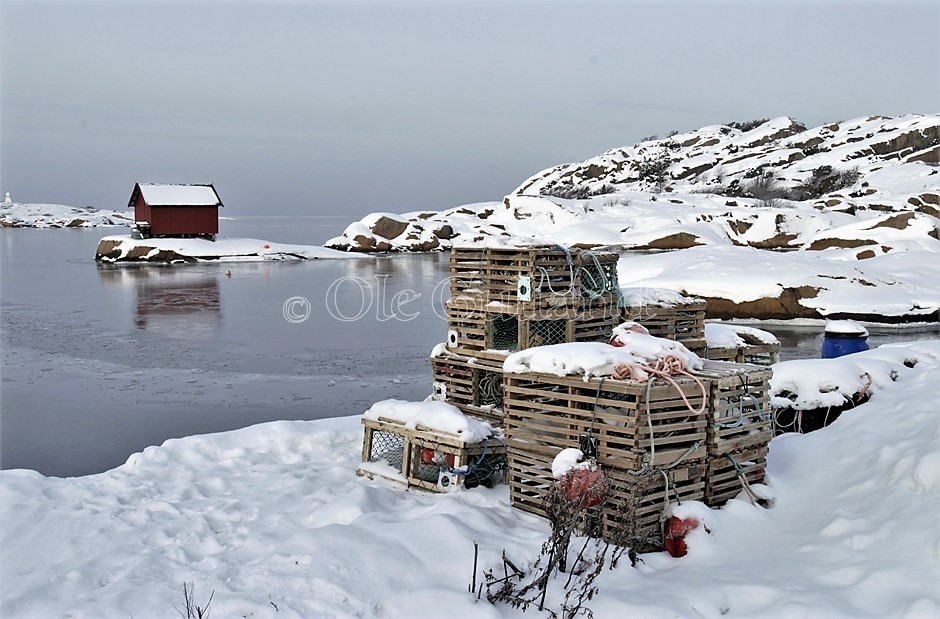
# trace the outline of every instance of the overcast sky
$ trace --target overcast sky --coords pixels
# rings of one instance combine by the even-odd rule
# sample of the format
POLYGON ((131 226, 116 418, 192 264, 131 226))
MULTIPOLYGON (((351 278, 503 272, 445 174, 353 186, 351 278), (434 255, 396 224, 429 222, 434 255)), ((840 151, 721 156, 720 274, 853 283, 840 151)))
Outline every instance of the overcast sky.
POLYGON ((731 121, 788 115, 812 126, 869 114, 940 113, 940 1, 679 2, 493 1, 180 2, 0 0, 0 191, 10 191, 15 200, 123 209, 135 182, 214 182, 229 214, 347 214, 355 218, 372 211, 436 210, 470 202, 500 200, 531 174, 555 164, 581 160, 650 135, 731 121))

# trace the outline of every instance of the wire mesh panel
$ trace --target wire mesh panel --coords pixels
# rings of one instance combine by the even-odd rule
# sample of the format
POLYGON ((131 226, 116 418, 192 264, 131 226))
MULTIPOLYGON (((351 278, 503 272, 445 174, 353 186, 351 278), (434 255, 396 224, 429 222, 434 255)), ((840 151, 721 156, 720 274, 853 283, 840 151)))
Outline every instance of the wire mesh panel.
POLYGON ((401 470, 403 462, 405 439, 403 435, 387 431, 378 430, 372 433, 371 446, 368 462, 375 462, 386 461, 394 468, 401 470))
POLYGON ((579 257, 579 264, 577 284, 581 298, 581 304, 590 307, 606 306, 612 304, 616 305, 620 297, 620 290, 617 275, 617 264, 619 255, 611 253, 582 252, 579 257))
POLYGON ((474 394, 474 405, 481 407, 487 407, 493 409, 501 409, 503 404, 503 376, 502 372, 498 370, 494 371, 481 369, 474 369, 476 390, 474 394))
POLYGON ((537 319, 525 321, 526 332, 524 336, 525 340, 525 348, 558 344, 565 343, 571 341, 571 321, 566 319, 550 319, 540 320, 537 319))
POLYGON ((513 352, 519 350, 519 317, 511 314, 491 313, 487 315, 487 330, 486 349, 492 349, 513 352))

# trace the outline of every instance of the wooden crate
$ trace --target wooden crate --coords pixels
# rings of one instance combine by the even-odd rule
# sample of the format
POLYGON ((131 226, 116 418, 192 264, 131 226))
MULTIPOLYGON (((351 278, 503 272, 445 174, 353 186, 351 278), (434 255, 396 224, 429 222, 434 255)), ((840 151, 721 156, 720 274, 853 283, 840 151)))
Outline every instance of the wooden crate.
POLYGON ((452 299, 459 300, 466 303, 482 305, 486 303, 487 288, 486 273, 486 248, 453 248, 450 257, 450 287, 452 299))
POLYGON ((454 248, 451 253, 450 268, 451 299, 473 308, 505 313, 544 312, 555 309, 574 309, 581 305, 593 308, 616 304, 619 297, 619 290, 616 274, 618 255, 573 249, 566 251, 558 246, 545 245, 519 248, 454 248))
POLYGON ((768 367, 719 361, 706 361, 704 369, 694 374, 709 381, 710 395, 708 409, 707 448, 709 467, 706 476, 706 503, 712 506, 720 505, 741 491, 741 483, 736 476, 736 469, 727 456, 732 456, 736 461, 752 463, 745 468, 745 476, 748 482, 757 482, 763 479, 768 444, 774 435, 769 393, 769 380, 773 373, 768 367))
MULTIPOLYGON (((508 313, 469 306, 461 302, 449 301, 446 305, 448 316, 448 350, 459 355, 487 359, 493 361, 502 360, 509 353, 537 346, 565 343, 574 340, 576 328, 579 324, 575 309, 556 309, 543 312, 527 311, 523 313, 508 313)), ((594 326, 582 324, 582 332, 594 326)))
MULTIPOLYGON (((590 533, 613 542, 622 541, 625 527, 635 549, 644 550, 661 547, 660 520, 669 500, 702 500, 704 496, 705 462, 697 461, 680 464, 667 472, 669 491, 667 496, 666 479, 659 470, 648 470, 642 474, 612 467, 602 467, 610 482, 608 499, 605 503, 589 511, 586 526, 590 533)), ((513 447, 509 451, 509 474, 510 500, 512 507, 546 518, 546 498, 555 482, 551 470, 553 455, 513 447)))
POLYGON ((680 458, 689 461, 705 458, 706 418, 689 410, 679 393, 680 389, 694 408, 700 407, 704 396, 694 381, 687 378, 677 378, 678 388, 661 380, 652 384, 599 378, 563 377, 540 373, 504 373, 503 406, 509 447, 553 457, 560 449, 579 446, 579 436, 590 433, 598 439, 598 461, 601 465, 629 470, 638 470, 645 464, 652 466, 670 465, 680 458))
POLYGON ((583 305, 573 320, 572 339, 569 341, 584 342, 608 342, 612 336, 613 328, 620 324, 620 311, 616 305, 587 306, 583 305))
POLYGON ((623 321, 636 321, 648 329, 651 335, 680 342, 694 352, 704 352, 706 348, 704 325, 706 302, 702 301, 692 301, 668 307, 646 306, 629 306, 622 308, 621 316, 623 321))
POLYGON ((445 352, 441 355, 430 359, 434 384, 434 397, 454 405, 465 414, 485 420, 496 426, 503 426, 502 400, 503 380, 502 363, 480 358, 468 357, 445 352))
POLYGON ((457 475, 447 475, 447 485, 439 484, 441 465, 422 463, 421 450, 428 449, 444 456, 447 468, 456 469, 476 463, 486 451, 486 458, 505 460, 505 447, 495 439, 473 444, 464 442, 455 434, 420 426, 414 429, 407 428, 400 420, 382 417, 377 420, 361 419, 365 428, 362 453, 362 463, 357 471, 357 475, 373 478, 380 477, 403 485, 408 488, 417 488, 436 492, 457 489, 465 484, 466 477, 457 475), (450 455, 452 463, 445 459, 450 455))
POLYGON ((751 335, 746 333, 737 334, 746 342, 746 346, 731 348, 707 348, 704 356, 710 360, 716 360, 767 366, 777 363, 779 359, 780 343, 766 344, 761 342, 751 335))
POLYGON ((743 489, 743 484, 739 477, 737 465, 741 467, 744 476, 749 485, 764 482, 768 444, 764 443, 732 453, 709 458, 705 478, 705 495, 704 502, 711 507, 719 507, 738 495, 743 489))

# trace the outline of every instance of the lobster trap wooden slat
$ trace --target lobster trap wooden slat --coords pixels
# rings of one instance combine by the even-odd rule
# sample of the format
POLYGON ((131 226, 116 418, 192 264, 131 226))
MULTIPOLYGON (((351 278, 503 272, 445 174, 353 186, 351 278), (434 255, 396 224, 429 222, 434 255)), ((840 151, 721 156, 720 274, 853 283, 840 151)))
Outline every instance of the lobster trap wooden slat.
MULTIPOLYGON (((635 471, 613 467, 602 467, 610 485, 605 502, 588 510, 588 520, 593 520, 596 529, 593 533, 614 543, 631 543, 635 549, 644 550, 661 547, 660 521, 669 502, 677 500, 703 500, 705 490, 704 477, 706 465, 702 462, 682 463, 664 474, 658 470, 635 471)), ((509 469, 510 503, 514 507, 545 518, 549 517, 548 497, 556 483, 550 467, 555 454, 525 449, 514 443, 509 449, 509 469)))
POLYGON ((480 358, 462 356, 446 352, 430 359, 431 363, 435 398, 445 401, 455 406, 465 414, 485 420, 496 426, 503 426, 502 400, 503 378, 501 362, 480 358))
POLYGON ((704 355, 707 359, 768 366, 778 363, 781 343, 763 343, 751 334, 745 332, 737 333, 745 342, 745 346, 733 347, 711 347, 707 348, 704 355))
MULTIPOLYGON (((458 469, 474 464, 485 454, 495 457, 505 457, 505 447, 496 439, 475 443, 464 442, 455 434, 425 427, 409 428, 402 422, 391 418, 382 417, 376 420, 362 418, 364 429, 362 463, 357 471, 357 475, 372 478, 379 477, 403 485, 407 488, 416 488, 435 492, 442 491, 438 484, 441 465, 424 462, 420 453, 426 449, 450 457, 446 469, 458 469)), ((464 477, 456 475, 453 482, 456 488, 464 484, 464 477)))
POLYGON ((769 448, 766 443, 761 445, 756 445, 742 451, 709 459, 705 479, 705 503, 711 507, 720 507, 743 491, 744 486, 740 476, 742 475, 748 484, 763 483, 765 475, 767 454, 769 448))
POLYGON ((746 481, 755 482, 763 479, 767 449, 773 434, 771 409, 769 403, 769 380, 772 375, 770 368, 755 365, 706 360, 704 368, 695 374, 709 380, 710 388, 707 437, 708 469, 706 473, 706 502, 711 506, 719 505, 737 494, 742 488, 730 456, 736 461, 750 463, 744 468, 746 481))
POLYGON ((504 375, 503 404, 507 436, 510 443, 525 442, 527 449, 555 453, 564 448, 578 446, 581 435, 590 434, 599 440, 597 460, 600 464, 629 469, 639 468, 645 463, 655 466, 669 465, 678 459, 693 460, 705 458, 706 416, 695 413, 707 397, 692 379, 676 377, 677 386, 662 382, 652 384, 610 379, 566 377, 531 372, 504 375))
POLYGON ((705 352, 706 346, 704 327, 707 302, 699 300, 690 300, 689 302, 663 307, 651 305, 635 305, 622 307, 621 317, 623 321, 635 321, 647 328, 651 335, 680 342, 695 353, 705 352))
POLYGON ((619 294, 616 275, 618 255, 613 253, 600 253, 573 248, 568 250, 552 245, 539 245, 527 247, 501 248, 452 248, 450 264, 451 292, 453 300, 474 305, 478 309, 508 313, 517 313, 563 309, 576 310, 581 305, 592 308, 616 304, 619 294))

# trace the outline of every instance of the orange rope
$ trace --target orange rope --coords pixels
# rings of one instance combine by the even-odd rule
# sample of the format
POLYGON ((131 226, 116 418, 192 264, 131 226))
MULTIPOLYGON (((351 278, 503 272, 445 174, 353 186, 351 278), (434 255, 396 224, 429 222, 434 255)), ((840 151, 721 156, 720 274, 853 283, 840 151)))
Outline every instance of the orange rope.
POLYGON ((707 401, 707 393, 704 385, 699 378, 686 371, 685 365, 681 359, 673 355, 669 355, 658 359, 652 366, 639 363, 621 363, 614 366, 612 370, 612 378, 619 380, 634 380, 638 382, 647 382, 651 375, 662 378, 674 386, 690 412, 698 416, 705 412, 707 401), (679 375, 690 377, 698 386, 702 393, 702 403, 700 409, 696 411, 691 404, 679 385, 672 377, 679 375))

